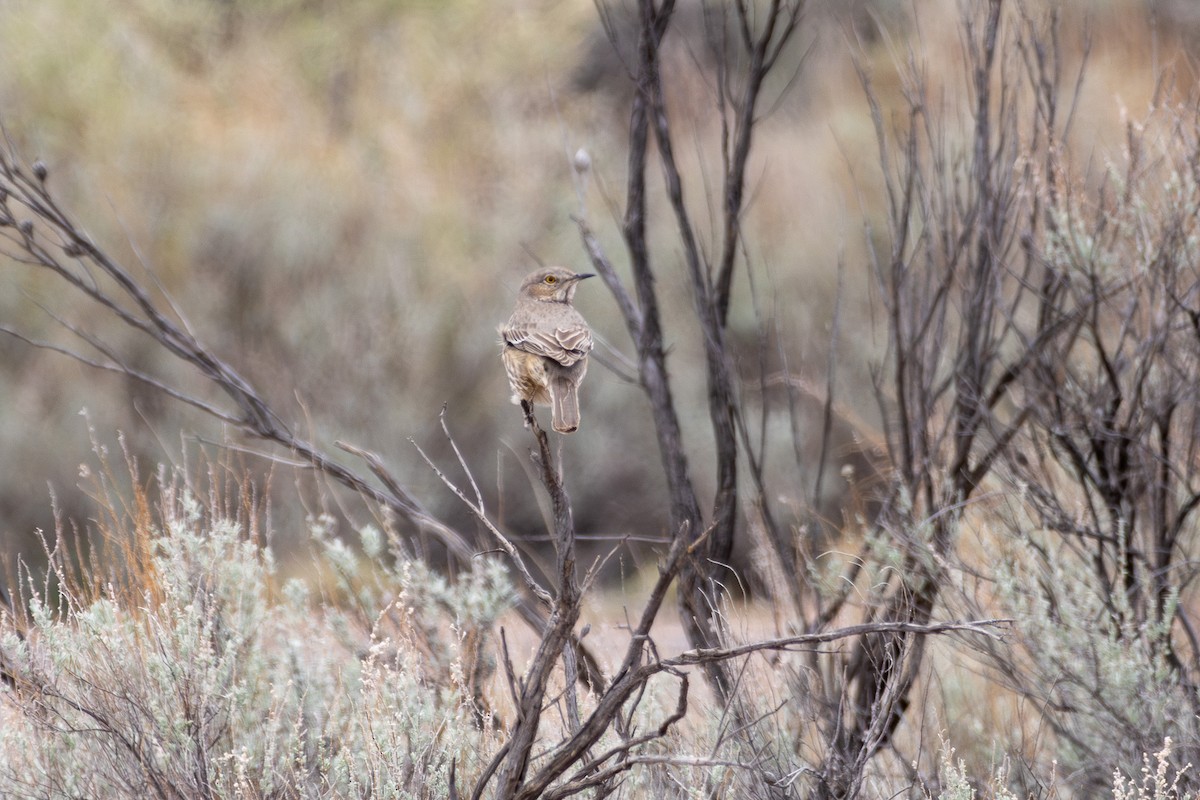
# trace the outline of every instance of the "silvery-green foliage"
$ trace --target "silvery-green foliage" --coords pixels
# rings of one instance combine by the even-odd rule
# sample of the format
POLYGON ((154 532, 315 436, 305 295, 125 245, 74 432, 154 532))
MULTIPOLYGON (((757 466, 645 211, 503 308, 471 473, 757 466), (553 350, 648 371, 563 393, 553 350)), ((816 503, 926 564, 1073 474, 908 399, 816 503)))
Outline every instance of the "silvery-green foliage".
POLYGON ((515 596, 504 567, 495 559, 477 558, 470 568, 449 580, 420 559, 409 558, 395 536, 388 536, 389 548, 384 550, 385 535, 372 525, 358 531, 361 555, 342 539, 332 535, 335 523, 329 516, 310 520, 310 532, 325 563, 329 565, 333 584, 343 601, 328 610, 332 624, 347 647, 355 648, 363 633, 370 633, 372 648, 403 647, 423 652, 429 672, 442 676, 453 676, 477 696, 482 679, 495 667, 489 636, 499 615, 512 606, 515 596))
POLYGON ((1129 774, 1141 767, 1145 753, 1158 752, 1164 739, 1173 736, 1195 747, 1200 738, 1191 691, 1170 663, 1172 609, 1179 598, 1169 597, 1163 622, 1138 622, 1121 593, 1109 594, 1095 582, 1095 574, 1068 549, 1053 550, 1043 537, 1030 532, 1028 540, 1014 543, 1007 557, 999 560, 997 598, 1014 620, 1021 651, 1010 664, 1023 683, 1023 691, 1037 697, 1056 733, 1058 771, 1071 783, 1092 792, 1107 784, 1113 768, 1129 774))
POLYGON ((982 793, 978 793, 972 778, 974 774, 962 758, 956 758, 956 749, 944 740, 939 752, 938 773, 940 788, 935 796, 927 789, 921 793, 924 800, 970 800, 1018 800, 1018 797, 1007 788, 1009 765, 1006 759, 1002 759, 1000 763, 992 766, 982 793))
MULTIPOLYGON (((483 559, 452 584, 436 577, 425 566, 403 561, 379 567, 371 580, 354 581, 354 601, 405 624, 361 631, 358 648, 349 638, 354 626, 299 579, 281 582, 269 551, 250 541, 241 524, 206 507, 187 491, 170 491, 153 526, 124 532, 151 550, 140 570, 86 587, 70 581, 68 564, 60 558, 53 566, 57 580, 27 587, 25 619, 0 618, 0 656, 18 678, 18 687, 0 696, 0 795, 50 797, 446 797, 452 760, 462 781, 476 774, 495 747, 465 676, 464 660, 477 658, 464 647, 465 631, 478 631, 502 612, 511 593, 502 569, 483 559), (423 637, 420 648, 409 639, 416 631, 423 637)), ((335 571, 362 572, 361 557, 325 538, 323 549, 335 571)))

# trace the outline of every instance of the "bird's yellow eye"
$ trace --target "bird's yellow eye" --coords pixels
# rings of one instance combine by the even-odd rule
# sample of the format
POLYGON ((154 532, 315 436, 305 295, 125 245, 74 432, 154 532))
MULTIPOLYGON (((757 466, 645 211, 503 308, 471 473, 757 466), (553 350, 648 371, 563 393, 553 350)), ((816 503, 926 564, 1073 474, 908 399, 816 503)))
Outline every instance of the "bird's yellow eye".
POLYGON ((557 282, 557 277, 553 275, 549 275, 545 277, 544 282, 551 285, 557 282))

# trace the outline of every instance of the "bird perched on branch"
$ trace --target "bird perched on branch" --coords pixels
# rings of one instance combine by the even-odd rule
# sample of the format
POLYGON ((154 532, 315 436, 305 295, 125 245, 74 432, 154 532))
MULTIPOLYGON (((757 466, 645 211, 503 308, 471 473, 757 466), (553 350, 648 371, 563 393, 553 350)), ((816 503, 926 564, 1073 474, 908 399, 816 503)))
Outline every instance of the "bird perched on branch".
POLYGON ((579 282, 594 275, 576 273, 564 267, 549 267, 534 271, 525 278, 520 287, 515 308, 508 322, 499 328, 503 343, 502 357, 513 394, 512 403, 522 405, 528 415, 533 410, 525 404, 549 405, 552 409, 552 427, 559 433, 573 433, 581 424, 577 390, 587 370, 587 356, 593 345, 591 332, 584 318, 573 306, 573 298, 579 282))

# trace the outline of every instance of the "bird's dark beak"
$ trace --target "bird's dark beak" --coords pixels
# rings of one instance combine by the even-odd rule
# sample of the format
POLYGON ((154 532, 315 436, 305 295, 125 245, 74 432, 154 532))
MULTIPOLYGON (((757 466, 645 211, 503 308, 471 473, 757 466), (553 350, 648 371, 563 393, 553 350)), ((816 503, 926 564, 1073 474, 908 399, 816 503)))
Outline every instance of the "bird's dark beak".
POLYGON ((581 274, 576 274, 573 279, 575 281, 580 281, 587 278, 595 277, 595 273, 585 273, 581 274))

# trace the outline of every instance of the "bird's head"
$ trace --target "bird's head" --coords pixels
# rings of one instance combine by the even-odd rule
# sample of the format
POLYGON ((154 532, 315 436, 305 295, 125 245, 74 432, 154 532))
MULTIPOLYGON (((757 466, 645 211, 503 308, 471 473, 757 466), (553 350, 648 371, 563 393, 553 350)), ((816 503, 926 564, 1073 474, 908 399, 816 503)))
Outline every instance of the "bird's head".
POLYGON ((548 267, 534 271, 525 278, 521 287, 521 295, 545 302, 571 302, 579 281, 594 276, 590 273, 578 274, 564 267, 548 267))

